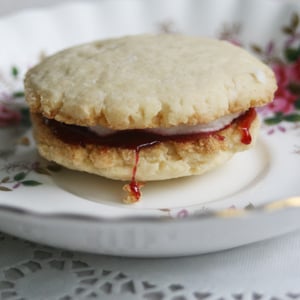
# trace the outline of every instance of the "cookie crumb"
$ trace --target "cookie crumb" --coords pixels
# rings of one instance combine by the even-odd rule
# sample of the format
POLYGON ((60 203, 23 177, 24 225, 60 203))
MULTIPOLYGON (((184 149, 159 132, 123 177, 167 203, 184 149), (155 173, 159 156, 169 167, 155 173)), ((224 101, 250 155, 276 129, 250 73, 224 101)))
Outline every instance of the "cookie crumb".
POLYGON ((141 188, 145 185, 142 183, 134 181, 124 185, 123 188, 123 192, 124 190, 127 194, 123 199, 123 203, 130 204, 132 204, 138 202, 142 194, 141 193, 141 188))

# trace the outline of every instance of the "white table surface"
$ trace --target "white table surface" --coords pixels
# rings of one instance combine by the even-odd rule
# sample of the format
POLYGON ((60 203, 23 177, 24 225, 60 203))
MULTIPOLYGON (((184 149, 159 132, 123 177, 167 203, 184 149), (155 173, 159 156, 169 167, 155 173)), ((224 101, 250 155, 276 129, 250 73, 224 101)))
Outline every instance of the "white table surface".
MULTIPOLYGON (((148 299, 152 300, 167 299, 179 300, 200 299, 300 299, 300 230, 279 238, 236 249, 194 257, 166 259, 134 259, 87 254, 61 250, 33 243, 4 234, 0 234, 0 299, 59 299, 63 300, 82 299, 148 299)), ((0 15, 9 14, 21 9, 46 5, 64 2, 60 0, 0 0, 0 15)))

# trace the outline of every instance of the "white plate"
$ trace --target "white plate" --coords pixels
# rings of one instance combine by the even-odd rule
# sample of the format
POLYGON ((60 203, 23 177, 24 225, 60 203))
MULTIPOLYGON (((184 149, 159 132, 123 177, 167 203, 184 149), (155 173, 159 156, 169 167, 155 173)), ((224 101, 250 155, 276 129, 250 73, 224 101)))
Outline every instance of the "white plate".
MULTIPOLYGON (((30 140, 30 145, 19 144, 13 154, 1 154, 0 162, 0 230, 38 242, 70 249, 117 255, 136 256, 174 256, 196 254, 225 249, 280 235, 300 227, 299 209, 294 208, 300 205, 300 187, 299 183, 300 167, 300 122, 279 122, 282 117, 274 112, 288 109, 286 120, 297 119, 300 113, 299 102, 276 101, 278 106, 261 111, 262 121, 268 119, 277 125, 264 125, 256 147, 249 151, 238 154, 226 165, 201 177, 194 177, 146 184, 142 201, 133 205, 121 204, 123 183, 107 180, 96 176, 64 169, 56 170, 37 156, 30 130, 25 134, 30 140)), ((269 53, 267 58, 282 53, 285 41, 290 38, 282 33, 281 28, 290 24, 291 17, 296 28, 297 22, 293 12, 300 12, 300 5, 282 3, 278 1, 198 0, 143 1, 139 0, 112 0, 108 1, 74 3, 43 10, 29 10, 0 20, 0 38, 5 47, 0 47, 0 93, 7 98, 14 93, 22 90, 22 76, 28 67, 38 61, 41 53, 50 54, 65 47, 95 39, 144 32, 177 31, 188 34, 226 37, 247 47, 252 44, 261 45, 260 55, 265 58, 271 47, 267 44, 272 40, 276 44, 274 55, 269 53)), ((0 129, 1 140, 0 151, 9 146, 10 137, 18 133, 0 129)), ((19 98, 8 100, 14 105, 23 105, 19 98)), ((288 69, 296 62, 291 62, 288 69)))

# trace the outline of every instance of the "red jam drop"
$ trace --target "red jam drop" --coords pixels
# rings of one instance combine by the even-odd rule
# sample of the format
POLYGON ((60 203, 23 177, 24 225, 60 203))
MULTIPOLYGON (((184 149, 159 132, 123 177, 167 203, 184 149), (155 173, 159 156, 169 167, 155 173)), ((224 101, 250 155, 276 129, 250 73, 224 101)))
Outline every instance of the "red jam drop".
POLYGON ((139 153, 140 149, 138 148, 136 149, 135 150, 135 161, 132 173, 132 176, 131 181, 129 185, 130 189, 130 193, 132 197, 135 201, 136 202, 140 199, 141 195, 140 187, 140 183, 136 181, 136 176, 137 168, 139 160, 139 153))
POLYGON ((255 119, 257 115, 256 111, 254 108, 250 108, 248 111, 237 119, 237 124, 239 129, 241 133, 241 142, 244 144, 249 145, 252 141, 252 137, 250 132, 250 128, 252 123, 255 119))
POLYGON ((130 185, 129 183, 131 198, 135 199, 134 200, 134 202, 138 202, 141 196, 140 185, 136 180, 131 180, 130 185))

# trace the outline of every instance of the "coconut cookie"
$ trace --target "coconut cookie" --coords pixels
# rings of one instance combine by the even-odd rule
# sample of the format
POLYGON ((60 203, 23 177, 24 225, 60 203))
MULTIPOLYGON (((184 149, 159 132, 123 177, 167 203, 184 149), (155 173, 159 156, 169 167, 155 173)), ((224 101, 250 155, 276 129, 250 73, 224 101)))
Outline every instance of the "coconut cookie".
POLYGON ((254 108, 270 102, 276 89, 276 81, 271 69, 244 50, 227 42, 212 39, 174 35, 139 35, 94 42, 67 49, 47 58, 41 63, 28 71, 25 80, 25 95, 31 111, 35 137, 40 154, 44 157, 72 169, 84 171, 114 179, 131 181, 125 188, 129 193, 126 202, 136 202, 140 196, 140 181, 161 180, 204 173, 227 161, 235 153, 246 149, 254 144, 259 128, 259 122, 254 108))

